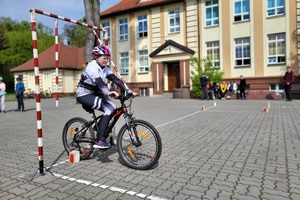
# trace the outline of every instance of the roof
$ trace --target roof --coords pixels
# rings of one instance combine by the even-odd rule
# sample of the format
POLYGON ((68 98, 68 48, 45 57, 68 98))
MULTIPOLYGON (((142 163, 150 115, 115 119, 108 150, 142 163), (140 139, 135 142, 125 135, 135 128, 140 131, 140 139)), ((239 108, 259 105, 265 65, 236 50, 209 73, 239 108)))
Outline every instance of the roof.
POLYGON ((144 10, 148 9, 152 7, 161 6, 169 4, 179 3, 180 2, 184 2, 184 0, 121 0, 119 3, 105 10, 100 13, 101 17, 101 18, 105 18, 117 15, 125 14, 126 13, 130 13, 131 11, 144 10))
POLYGON ((194 54, 196 52, 194 51, 193 50, 182 45, 172 40, 166 40, 164 44, 163 44, 154 51, 148 56, 153 57, 156 55, 164 49, 170 45, 171 45, 178 48, 178 49, 182 49, 181 50, 190 54, 194 54))
MULTIPOLYGON (((59 61, 59 68, 62 69, 68 69, 81 70, 85 62, 84 61, 84 48, 79 48, 75 46, 66 46, 63 42, 59 42, 58 45, 59 53, 58 51, 59 61)), ((38 62, 39 66, 38 66, 40 70, 53 69, 55 69, 55 44, 38 55, 38 62)), ((11 69, 10 72, 15 72, 34 71, 34 60, 32 57, 32 59, 23 64, 11 69)))

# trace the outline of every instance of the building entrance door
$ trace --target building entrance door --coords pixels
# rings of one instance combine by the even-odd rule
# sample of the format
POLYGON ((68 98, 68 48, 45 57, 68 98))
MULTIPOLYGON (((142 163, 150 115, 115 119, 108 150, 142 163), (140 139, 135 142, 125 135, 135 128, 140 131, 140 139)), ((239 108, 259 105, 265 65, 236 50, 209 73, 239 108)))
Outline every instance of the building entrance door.
POLYGON ((171 92, 172 92, 174 88, 180 88, 180 73, 179 62, 174 62, 176 63, 168 63, 168 91, 171 92))

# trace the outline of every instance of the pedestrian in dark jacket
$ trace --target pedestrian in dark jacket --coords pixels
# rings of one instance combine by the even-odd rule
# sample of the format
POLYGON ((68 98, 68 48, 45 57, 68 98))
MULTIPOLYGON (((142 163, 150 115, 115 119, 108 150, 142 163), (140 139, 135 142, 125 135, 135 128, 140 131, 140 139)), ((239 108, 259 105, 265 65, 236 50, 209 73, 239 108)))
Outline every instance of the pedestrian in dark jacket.
POLYGON ((207 91, 207 84, 209 80, 209 78, 205 76, 204 72, 200 78, 200 82, 202 89, 202 99, 201 97, 202 101, 204 99, 209 99, 207 91))
POLYGON ((245 80, 242 74, 240 77, 240 83, 239 87, 240 93, 240 97, 241 101, 242 99, 246 100, 246 96, 245 92, 246 86, 246 78, 245 80))
POLYGON ((25 88, 24 83, 23 83, 21 78, 19 77, 15 80, 17 80, 17 82, 15 90, 15 94, 17 99, 18 105, 18 109, 15 111, 21 111, 22 109, 23 113, 25 111, 24 107, 23 94, 25 90, 25 88))
POLYGON ((284 76, 285 94, 286 92, 286 101, 292 101, 291 91, 292 85, 292 84, 294 81, 294 75, 293 71, 292 71, 290 66, 287 66, 287 71, 284 76))

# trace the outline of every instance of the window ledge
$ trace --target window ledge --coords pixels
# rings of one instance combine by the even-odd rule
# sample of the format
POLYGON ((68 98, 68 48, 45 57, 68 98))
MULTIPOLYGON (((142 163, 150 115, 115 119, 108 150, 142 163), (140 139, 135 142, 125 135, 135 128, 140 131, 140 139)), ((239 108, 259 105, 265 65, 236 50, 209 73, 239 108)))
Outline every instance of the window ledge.
POLYGON ((287 14, 284 13, 283 14, 279 14, 268 16, 266 16, 266 19, 270 19, 275 18, 283 17, 287 14))
POLYGON ((238 24, 243 23, 250 22, 250 19, 247 20, 235 21, 234 20, 233 24, 238 24))
POLYGON ((285 67, 286 63, 285 62, 283 63, 268 63, 267 65, 268 67, 277 66, 284 65, 285 67))
POLYGON ((244 65, 240 66, 234 66, 235 69, 244 68, 251 68, 251 65, 244 65))
POLYGON ((207 26, 203 27, 206 29, 219 27, 219 24, 215 25, 207 26))
POLYGON ((146 72, 138 72, 138 74, 148 74, 149 72, 150 71, 146 72))

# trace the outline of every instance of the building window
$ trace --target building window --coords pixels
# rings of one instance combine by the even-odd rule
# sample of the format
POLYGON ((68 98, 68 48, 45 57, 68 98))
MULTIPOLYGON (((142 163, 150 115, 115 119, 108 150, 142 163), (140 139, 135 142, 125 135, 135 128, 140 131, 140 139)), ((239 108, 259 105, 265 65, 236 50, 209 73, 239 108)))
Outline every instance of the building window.
POLYGON ((211 26, 218 25, 219 23, 219 9, 218 0, 206 0, 205 4, 206 18, 206 26, 211 26))
POLYGON ((220 65, 219 47, 219 42, 217 41, 213 42, 207 42, 206 45, 207 57, 210 61, 211 63, 211 67, 219 67, 220 65))
POLYGON ((267 0, 267 15, 269 16, 280 15, 284 14, 285 10, 285 0, 267 0))
POLYGON ((268 35, 268 64, 276 64, 285 63, 286 61, 286 54, 285 45, 286 47, 285 38, 285 33, 282 33, 278 34, 272 34, 268 35))
POLYGON ((141 15, 143 16, 138 16, 138 31, 139 37, 147 37, 148 33, 147 20, 147 15, 141 15))
POLYGON ((144 51, 139 51, 139 70, 137 71, 142 72, 147 72, 149 71, 148 58, 148 50, 142 50, 144 51))
POLYGON ((120 73, 123 74, 128 74, 129 72, 129 56, 128 52, 122 52, 124 53, 120 53, 121 60, 121 64, 120 73))
MULTIPOLYGON (((108 22, 106 22, 102 24, 102 28, 106 30, 107 34, 107 38, 109 42, 110 40, 110 23, 108 22)), ((105 34, 103 31, 103 37, 105 40, 105 34)))
POLYGON ((251 62, 250 55, 251 54, 250 49, 250 38, 238 38, 240 39, 235 39, 235 66, 250 66, 251 62))
POLYGON ((125 17, 125 19, 120 19, 119 22, 120 28, 119 26, 120 30, 120 38, 118 39, 123 40, 128 40, 128 21, 125 17))
POLYGON ((170 10, 169 13, 169 32, 172 33, 180 32, 180 10, 178 9, 174 9, 176 10, 170 10))
POLYGON ((250 19, 249 6, 249 0, 235 0, 234 5, 234 21, 245 21, 250 19))

